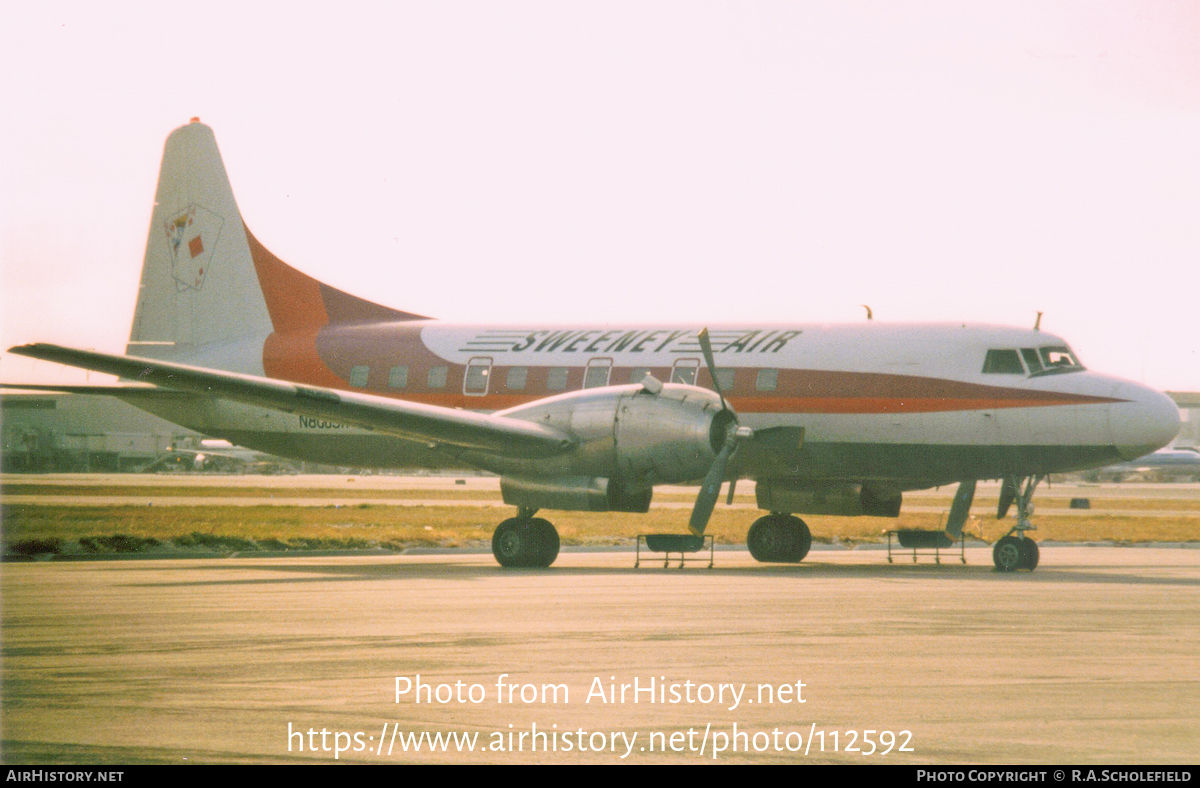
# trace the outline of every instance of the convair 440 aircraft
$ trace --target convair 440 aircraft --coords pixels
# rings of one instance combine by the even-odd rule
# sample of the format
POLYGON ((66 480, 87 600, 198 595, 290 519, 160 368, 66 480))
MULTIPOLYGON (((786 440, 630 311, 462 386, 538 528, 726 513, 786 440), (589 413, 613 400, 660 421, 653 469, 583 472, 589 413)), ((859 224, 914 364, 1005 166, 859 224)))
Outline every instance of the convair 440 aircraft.
POLYGON ((167 138, 127 356, 39 344, 16 347, 10 352, 120 376, 114 386, 46 387, 109 395, 196 431, 277 455, 340 465, 391 468, 476 468, 500 474, 503 499, 518 510, 494 531, 493 552, 502 566, 548 567, 558 554, 558 533, 538 510, 647 512, 655 485, 703 482, 688 526, 702 535, 725 480, 754 479, 761 516, 748 530, 748 548, 759 561, 799 562, 808 552, 811 533, 797 514, 899 516, 903 492, 959 482, 946 529, 949 538, 960 535, 978 479, 1003 479, 998 517, 1017 504, 1016 526, 994 549, 995 564, 1004 572, 1037 565, 1037 544, 1027 536, 1033 489, 1048 473, 1086 469, 1144 455, 1170 442, 1179 428, 1178 410, 1167 396, 1140 385, 1086 370, 1063 339, 1043 331, 962 324, 724 325, 705 330, 688 325, 458 326, 379 305, 332 288, 285 264, 261 245, 242 222, 211 129, 195 120, 167 138))

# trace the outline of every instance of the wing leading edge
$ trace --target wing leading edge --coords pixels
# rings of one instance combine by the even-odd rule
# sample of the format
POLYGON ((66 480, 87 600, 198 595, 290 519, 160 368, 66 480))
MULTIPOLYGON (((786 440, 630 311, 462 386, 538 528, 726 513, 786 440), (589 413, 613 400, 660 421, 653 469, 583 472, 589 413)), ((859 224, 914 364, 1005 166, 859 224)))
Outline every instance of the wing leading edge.
POLYGON ((534 459, 568 452, 575 442, 565 433, 544 425, 516 419, 337 390, 136 357, 94 352, 41 343, 12 347, 11 353, 131 379, 164 390, 214 396, 250 405, 265 407, 442 445, 485 451, 503 456, 534 459))

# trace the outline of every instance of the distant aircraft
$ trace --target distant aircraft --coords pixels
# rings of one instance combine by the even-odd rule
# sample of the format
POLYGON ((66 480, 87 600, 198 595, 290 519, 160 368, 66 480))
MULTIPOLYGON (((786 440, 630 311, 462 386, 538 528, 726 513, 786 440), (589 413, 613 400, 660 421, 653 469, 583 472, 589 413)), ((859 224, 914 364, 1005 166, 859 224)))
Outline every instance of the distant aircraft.
POLYGON ((192 447, 172 445, 166 452, 140 471, 149 472, 164 470, 186 470, 237 473, 274 473, 289 469, 286 461, 269 454, 236 446, 227 440, 217 439, 201 439, 198 447, 192 447))
POLYGON ((1177 480, 1188 480, 1200 483, 1200 450, 1185 448, 1163 449, 1129 461, 1110 465, 1085 473, 1084 478, 1095 481, 1109 480, 1118 482, 1137 476, 1156 481, 1177 480))
POLYGON ((500 475, 503 499, 518 511, 496 528, 491 546, 502 566, 548 567, 558 554, 559 534, 538 510, 647 512, 655 485, 702 482, 688 528, 703 535, 724 480, 755 479, 757 504, 769 513, 750 526, 746 544, 758 561, 800 561, 808 552, 812 534, 797 514, 899 516, 903 491, 960 483, 946 527, 950 537, 961 533, 978 479, 1003 479, 999 517, 1017 503, 1017 525, 994 547, 995 566, 1004 571, 1037 566, 1037 544, 1029 538, 1031 499, 1038 482, 1051 472, 1080 470, 1141 456, 1173 440, 1180 414, 1171 399, 1147 387, 1086 370, 1062 338, 1039 330, 960 324, 732 324, 701 331, 693 324, 459 326, 372 303, 319 282, 280 261, 243 225, 211 129, 195 120, 167 137, 127 356, 41 344, 18 346, 10 352, 120 376, 129 382, 85 389, 119 398, 190 429, 273 454, 337 465, 483 469, 500 475))

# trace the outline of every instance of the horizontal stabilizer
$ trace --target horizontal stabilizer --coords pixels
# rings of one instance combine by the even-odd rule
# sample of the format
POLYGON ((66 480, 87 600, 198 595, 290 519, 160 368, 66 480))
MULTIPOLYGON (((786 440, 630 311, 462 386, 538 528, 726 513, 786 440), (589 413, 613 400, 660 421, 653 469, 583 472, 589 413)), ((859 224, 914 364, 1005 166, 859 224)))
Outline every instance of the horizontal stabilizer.
POLYGON ((574 443, 569 436, 551 427, 521 420, 282 381, 250 375, 220 371, 129 356, 114 355, 39 343, 10 348, 12 353, 133 379, 140 383, 181 392, 213 396, 249 405, 269 408, 437 444, 484 451, 505 456, 532 458, 553 456, 569 450, 574 443))

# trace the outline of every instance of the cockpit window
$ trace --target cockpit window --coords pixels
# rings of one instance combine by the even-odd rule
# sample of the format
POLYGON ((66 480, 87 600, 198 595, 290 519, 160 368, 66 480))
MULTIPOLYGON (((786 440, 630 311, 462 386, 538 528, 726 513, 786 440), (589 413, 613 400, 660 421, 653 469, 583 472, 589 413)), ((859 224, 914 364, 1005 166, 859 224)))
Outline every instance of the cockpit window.
POLYGON ((1035 370, 1033 374, 1056 374, 1060 373, 1081 371, 1085 368, 1080 364, 1069 348, 1065 346, 1046 346, 1038 349, 1043 369, 1035 370))
POLYGON ((1042 371, 1042 364, 1038 352, 1035 348, 1021 348, 1021 354, 1032 375, 1042 371))
POLYGON ((1078 366, 1078 362, 1074 358, 1070 350, 1064 346, 1057 347, 1042 347, 1040 350, 1045 366, 1049 367, 1064 366, 1078 366))
POLYGON ((1013 349, 988 349, 982 370, 983 374, 1013 374, 1024 375, 1025 371, 1017 351, 1013 349))

